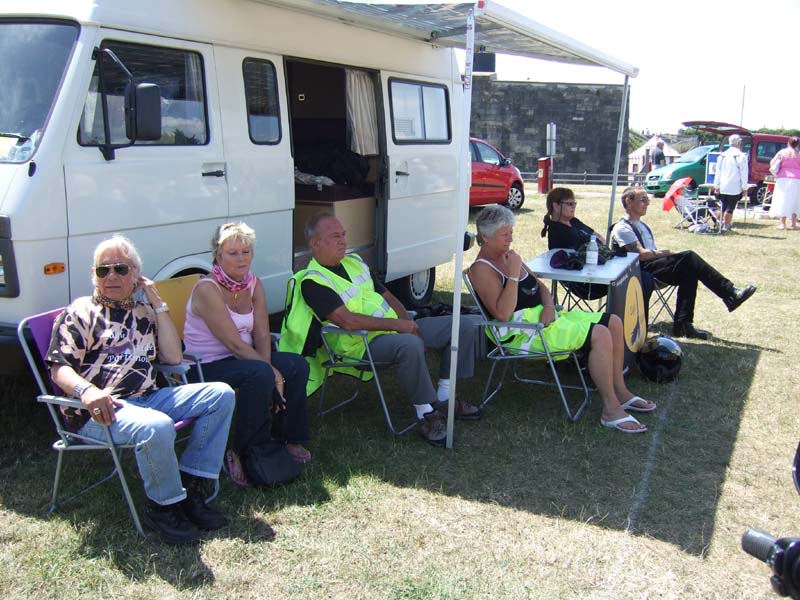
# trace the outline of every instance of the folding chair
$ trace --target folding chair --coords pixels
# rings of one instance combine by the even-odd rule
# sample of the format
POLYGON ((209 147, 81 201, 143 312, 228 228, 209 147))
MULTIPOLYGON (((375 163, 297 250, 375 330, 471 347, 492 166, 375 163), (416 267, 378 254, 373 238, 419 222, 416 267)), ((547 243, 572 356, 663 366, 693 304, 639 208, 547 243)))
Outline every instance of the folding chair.
POLYGON ((487 358, 492 364, 485 386, 480 407, 482 408, 499 393, 503 385, 509 365, 513 363, 513 375, 516 380, 525 383, 554 387, 558 390, 568 421, 577 422, 588 405, 590 391, 588 387, 575 351, 550 352, 543 333, 544 328, 540 323, 503 322, 490 319, 473 288, 469 276, 468 270, 464 270, 462 275, 466 287, 469 291, 484 320, 482 325, 486 327, 487 334, 494 346, 487 354, 487 358), (504 334, 500 331, 507 328, 524 329, 535 332, 542 344, 544 352, 516 348, 503 343, 504 334), (546 361, 551 372, 553 381, 524 378, 518 373, 519 362, 531 360, 546 361), (557 361, 569 359, 573 361, 580 380, 580 386, 565 385, 560 380, 556 366, 557 361), (570 405, 565 392, 567 390, 583 390, 583 399, 574 411, 570 405), (496 369, 502 363, 502 373, 495 388, 490 392, 496 369))
POLYGON ((680 220, 676 223, 675 228, 681 229, 691 227, 705 225, 709 230, 718 231, 720 221, 717 217, 716 213, 717 207, 716 203, 708 199, 701 199, 698 195, 697 190, 692 191, 684 190, 684 193, 676 196, 673 201, 674 208, 680 216, 680 220))
MULTIPOLYGON (((557 286, 563 288, 565 294, 563 300, 559 303, 567 310, 581 310, 589 312, 602 312, 605 308, 607 300, 608 288, 606 285, 589 284, 563 281, 558 281, 557 286), (593 301, 597 306, 592 306, 593 301)), ((553 299, 556 300, 555 294, 553 299)))
POLYGON ((662 313, 666 313, 669 318, 674 321, 674 313, 670 305, 671 299, 677 290, 677 286, 671 285, 657 279, 653 279, 654 287, 650 302, 649 312, 650 316, 650 325, 655 324, 658 320, 662 313))
POLYGON ((378 396, 389 431, 395 435, 403 435, 418 425, 416 420, 398 430, 394 425, 385 399, 379 377, 379 370, 392 366, 392 363, 375 362, 369 348, 368 331, 364 330, 351 331, 342 329, 334 325, 323 325, 321 331, 323 346, 328 358, 322 364, 324 371, 324 378, 318 404, 318 416, 322 416, 345 406, 353 401, 358 397, 362 383, 367 381, 371 378, 375 383, 378 396), (352 369, 356 374, 352 374, 360 383, 352 396, 328 408, 324 408, 324 401, 328 383, 333 372, 342 369, 352 369), (361 337, 365 347, 365 354, 361 357, 350 356, 336 351, 332 341, 337 335, 352 335, 361 337))
MULTIPOLYGON (((37 401, 46 404, 59 437, 51 446, 58 454, 50 507, 48 512, 53 513, 58 507, 58 492, 61 481, 64 454, 85 451, 109 451, 115 466, 109 474, 86 487, 63 502, 67 503, 118 476, 136 530, 141 536, 145 537, 121 464, 122 451, 135 445, 114 444, 109 428, 104 425, 105 441, 99 441, 79 434, 68 429, 62 418, 60 407, 84 408, 80 400, 59 396, 54 385, 50 381, 48 369, 44 361, 50 342, 54 321, 63 311, 64 307, 25 318, 19 324, 17 332, 23 351, 40 392, 37 401)), ((156 367, 168 375, 167 381, 178 383, 175 376, 185 383, 185 373, 188 367, 184 365, 165 365, 156 367)), ((175 422, 176 432, 193 423, 193 418, 175 422)), ((219 481, 215 480, 214 492, 208 501, 213 500, 219 492, 219 481)))

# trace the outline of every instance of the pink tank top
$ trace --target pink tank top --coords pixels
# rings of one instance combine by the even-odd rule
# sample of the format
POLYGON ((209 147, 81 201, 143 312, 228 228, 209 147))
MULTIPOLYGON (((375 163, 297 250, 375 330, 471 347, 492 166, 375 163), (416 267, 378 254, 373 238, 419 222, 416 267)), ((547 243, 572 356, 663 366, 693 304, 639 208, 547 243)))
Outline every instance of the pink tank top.
MULTIPOLYGON (((193 313, 191 309, 192 300, 190 295, 186 308, 186 316, 184 328, 184 342, 187 352, 198 353, 201 357, 201 363, 214 362, 232 356, 230 350, 217 338, 211 332, 203 319, 193 313)), ((226 306, 227 310, 243 341, 252 346, 253 342, 252 334, 254 323, 254 310, 251 301, 251 308, 249 312, 244 314, 236 313, 226 306)), ((216 285, 219 290, 219 284, 211 277, 199 280, 192 291, 192 296, 197 286, 206 282, 216 285)), ((257 279, 255 277, 252 283, 248 288, 252 296, 257 279)))
POLYGON ((785 178, 800 179, 800 157, 781 158, 780 169, 776 177, 779 178, 785 178))

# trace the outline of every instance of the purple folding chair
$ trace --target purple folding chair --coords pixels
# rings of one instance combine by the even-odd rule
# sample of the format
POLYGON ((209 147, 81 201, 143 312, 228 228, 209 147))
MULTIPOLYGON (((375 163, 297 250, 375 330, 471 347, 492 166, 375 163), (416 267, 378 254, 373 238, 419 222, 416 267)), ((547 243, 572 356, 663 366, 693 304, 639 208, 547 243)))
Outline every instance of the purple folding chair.
MULTIPOLYGON (((46 404, 59 437, 52 447, 58 454, 57 463, 49 512, 54 512, 58 506, 57 501, 64 455, 69 452, 97 450, 110 452, 115 467, 109 474, 79 491, 63 502, 67 503, 117 476, 121 484, 126 501, 137 531, 141 536, 145 537, 121 464, 122 451, 134 445, 114 444, 109 428, 104 427, 106 441, 100 441, 83 436, 67 427, 61 415, 60 407, 84 408, 80 400, 60 396, 61 391, 51 381, 48 368, 44 361, 50 343, 54 321, 65 309, 59 308, 54 310, 28 317, 21 321, 17 330, 19 341, 39 389, 38 401, 46 404)), ((157 369, 166 375, 165 379, 172 385, 186 382, 185 374, 188 369, 187 365, 156 365, 157 369)), ((193 418, 175 422, 176 432, 192 424, 193 418)), ((215 487, 212 495, 208 500, 215 498, 219 490, 219 482, 215 479, 215 487)))

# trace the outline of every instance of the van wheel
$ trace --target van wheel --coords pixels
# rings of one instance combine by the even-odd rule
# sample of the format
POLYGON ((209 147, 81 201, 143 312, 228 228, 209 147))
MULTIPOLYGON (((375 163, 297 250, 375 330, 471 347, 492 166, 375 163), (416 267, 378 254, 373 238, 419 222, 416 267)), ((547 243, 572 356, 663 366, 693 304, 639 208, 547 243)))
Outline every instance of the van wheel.
POLYGON ((398 299, 402 302, 404 306, 411 309, 423 307, 429 305, 432 297, 435 281, 435 267, 412 274, 392 282, 386 285, 398 299))
POLYGON ((522 185, 515 183, 510 188, 505 206, 512 210, 518 210, 524 204, 524 191, 522 185))

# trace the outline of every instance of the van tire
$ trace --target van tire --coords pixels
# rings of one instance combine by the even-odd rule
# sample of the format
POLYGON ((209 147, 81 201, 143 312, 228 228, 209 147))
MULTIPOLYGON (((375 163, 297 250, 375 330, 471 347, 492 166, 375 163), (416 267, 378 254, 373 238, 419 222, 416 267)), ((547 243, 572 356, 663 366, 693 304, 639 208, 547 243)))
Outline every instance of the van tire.
POLYGON ((435 283, 435 268, 432 268, 412 274, 386 284, 390 291, 402 302, 404 306, 410 309, 420 308, 429 305, 433 294, 435 283))
POLYGON ((521 208, 524 202, 524 188, 518 183, 514 183, 509 189, 507 200, 504 205, 511 210, 517 210, 521 208))

